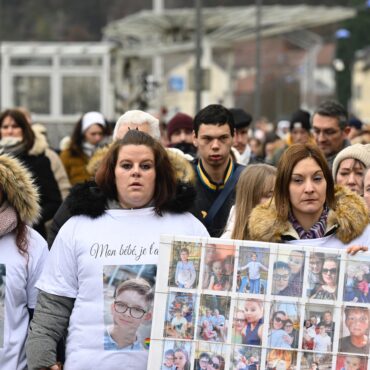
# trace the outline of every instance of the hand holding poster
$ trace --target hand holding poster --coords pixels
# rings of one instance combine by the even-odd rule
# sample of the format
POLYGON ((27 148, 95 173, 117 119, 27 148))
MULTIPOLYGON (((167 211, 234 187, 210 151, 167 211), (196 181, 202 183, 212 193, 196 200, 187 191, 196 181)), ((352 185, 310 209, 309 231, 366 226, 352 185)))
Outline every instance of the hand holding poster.
POLYGON ((148 369, 202 369, 206 370, 223 369, 251 370, 256 369, 344 369, 368 369, 370 314, 370 254, 366 253, 350 256, 343 250, 316 248, 312 246, 293 246, 270 243, 214 239, 162 236, 160 250, 148 369), (190 266, 189 283, 178 284, 179 262, 190 266))

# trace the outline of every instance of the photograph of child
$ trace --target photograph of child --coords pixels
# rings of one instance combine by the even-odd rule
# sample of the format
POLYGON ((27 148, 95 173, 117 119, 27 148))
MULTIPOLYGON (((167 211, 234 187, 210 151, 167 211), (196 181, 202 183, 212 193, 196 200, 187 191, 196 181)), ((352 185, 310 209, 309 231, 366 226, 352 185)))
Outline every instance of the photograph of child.
POLYGON ((235 255, 235 246, 225 245, 208 245, 205 250, 204 263, 203 283, 202 285, 204 289, 219 291, 230 291, 232 286, 233 275, 235 255), (215 249, 211 253, 211 248, 215 249))
POLYGON ((272 294, 284 296, 291 296, 298 297, 302 296, 303 280, 304 270, 305 252, 301 250, 294 250, 280 249, 277 257, 277 261, 274 262, 273 269, 272 294))
POLYGON ((171 258, 171 262, 169 272, 169 286, 175 286, 175 287, 188 289, 196 287, 198 283, 201 248, 200 244, 191 242, 186 242, 174 241, 172 245, 171 258))
POLYGON ((276 349, 268 351, 266 358, 266 370, 295 370, 297 363, 297 353, 294 351, 282 350, 276 349))
POLYGON ((168 295, 167 303, 165 327, 165 331, 164 336, 166 337, 184 339, 194 339, 194 323, 195 319, 194 315, 195 299, 195 295, 189 293, 177 292, 173 292, 168 295))
POLYGON ((336 370, 366 370, 367 368, 367 358, 365 357, 349 355, 341 355, 337 357, 336 370))
POLYGON ((308 282, 307 295, 309 297, 318 289, 321 284, 321 271, 325 256, 324 253, 318 252, 311 252, 309 256, 308 282))
POLYGON ((242 344, 260 346, 263 332, 263 321, 264 309, 262 300, 252 299, 239 300, 235 307, 233 325, 232 338, 232 342, 236 344, 242 344))
POLYGON ((226 346, 218 344, 206 342, 198 342, 195 354, 194 369, 197 370, 225 370, 225 350, 226 346))
POLYGON ((370 303, 369 285, 370 283, 370 260, 354 261, 348 260, 346 264, 345 278, 343 299, 345 302, 366 303, 370 303))
MULTIPOLYGON (((305 310, 302 344, 302 349, 312 350, 319 352, 331 352, 332 350, 333 340, 335 328, 335 324, 333 320, 334 313, 333 312, 334 308, 329 306, 319 305, 306 305, 305 310)), ((315 358, 314 354, 308 354, 307 356, 313 361, 321 362, 319 353, 315 358)))
POLYGON ((232 358, 231 359, 232 365, 231 369, 236 370, 256 370, 260 369, 261 350, 256 348, 245 346, 235 346, 231 354, 232 358))
POLYGON ((240 253, 239 257, 237 281, 237 291, 242 293, 263 294, 266 292, 269 260, 269 253, 266 248, 244 247, 240 247, 239 253, 240 253))
POLYGON ((230 304, 230 297, 223 297, 211 295, 202 295, 200 301, 199 317, 198 322, 197 339, 208 341, 223 342, 226 340, 228 327, 230 304))
MULTIPOLYGON (((324 254, 323 262, 321 269, 318 273, 319 278, 320 278, 314 290, 309 289, 309 297, 314 299, 335 300, 337 299, 337 289, 339 274, 340 274, 339 267, 339 259, 338 255, 328 254, 324 254)), ((315 266, 310 264, 310 269, 315 266)), ((316 264, 315 267, 316 271, 318 266, 316 264)))
POLYGON ((114 351, 147 350, 146 338, 150 337, 151 324, 155 285, 156 265, 124 265, 122 266, 104 266, 103 274, 104 292, 104 305, 105 309, 104 316, 105 325, 104 342, 104 350, 114 351))
POLYGON ((271 306, 270 323, 267 345, 271 348, 280 348, 287 349, 298 348, 299 327, 300 317, 299 318, 298 304, 294 303, 276 303, 271 306))
POLYGON ((300 368, 303 370, 332 370, 333 368, 333 357, 331 354, 327 354, 327 353, 323 356, 317 359, 314 358, 312 353, 308 352, 303 352, 303 354, 301 358, 301 364, 300 368))
POLYGON ((162 363, 160 370, 190 370, 191 366, 190 362, 191 356, 191 343, 182 341, 165 341, 163 350, 162 363))
POLYGON ((338 352, 342 352, 360 354, 369 354, 369 309, 364 307, 356 306, 346 306, 344 309, 344 314, 342 318, 342 334, 339 340, 339 345, 338 352))

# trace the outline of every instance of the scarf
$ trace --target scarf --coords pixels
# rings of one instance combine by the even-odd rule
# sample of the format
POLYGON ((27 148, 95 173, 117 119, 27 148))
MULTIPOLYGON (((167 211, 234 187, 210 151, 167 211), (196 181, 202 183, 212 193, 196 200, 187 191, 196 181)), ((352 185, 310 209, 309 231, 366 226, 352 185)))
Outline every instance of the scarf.
POLYGON ((82 145, 82 149, 84 153, 85 154, 90 158, 93 154, 97 148, 98 147, 88 142, 84 141, 82 145))
POLYGON ((294 228, 298 234, 300 239, 314 239, 324 237, 327 224, 327 218, 329 210, 327 206, 325 206, 323 211, 318 221, 307 231, 305 231, 294 216, 290 212, 289 216, 289 220, 294 228))
POLYGON ((14 208, 6 201, 4 201, 2 205, 0 207, 0 237, 7 234, 12 231, 16 228, 18 222, 17 219, 17 214, 14 208))
POLYGON ((25 144, 22 139, 23 138, 9 137, 5 137, 0 140, 0 154, 12 154, 13 156, 17 156, 25 152, 25 144))

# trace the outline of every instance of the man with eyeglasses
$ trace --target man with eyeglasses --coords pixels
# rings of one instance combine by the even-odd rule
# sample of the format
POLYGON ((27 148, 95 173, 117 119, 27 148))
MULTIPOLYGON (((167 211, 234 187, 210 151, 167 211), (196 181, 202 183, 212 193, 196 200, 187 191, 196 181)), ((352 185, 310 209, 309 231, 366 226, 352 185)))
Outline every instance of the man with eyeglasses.
POLYGON ((369 312, 368 308, 351 306, 347 306, 344 311, 345 315, 345 324, 348 330, 350 335, 339 339, 339 352, 345 352, 363 354, 369 354, 369 312))
POLYGON ((331 169, 332 168, 335 157, 343 148, 350 145, 350 143, 347 137, 350 131, 350 127, 348 125, 348 114, 345 108, 340 104, 338 102, 329 100, 330 101, 325 101, 320 104, 313 115, 312 121, 313 133, 316 142, 318 146, 324 154, 331 169))
POLYGON ((122 351, 137 350, 144 350, 143 342, 138 339, 137 334, 140 326, 145 322, 151 320, 152 316, 152 305, 154 298, 154 294, 153 289, 147 281, 141 278, 137 278, 127 280, 118 285, 115 294, 114 301, 111 305, 111 310, 113 325, 107 327, 104 337, 104 350, 118 350, 122 351))

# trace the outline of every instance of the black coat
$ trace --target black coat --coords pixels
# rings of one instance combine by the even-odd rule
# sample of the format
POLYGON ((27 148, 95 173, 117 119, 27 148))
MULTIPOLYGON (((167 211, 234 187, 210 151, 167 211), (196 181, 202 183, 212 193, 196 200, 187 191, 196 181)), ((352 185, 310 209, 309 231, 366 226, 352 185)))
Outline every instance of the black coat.
POLYGON ((39 191, 40 197, 41 217, 37 224, 33 225, 33 228, 39 232, 42 236, 46 238, 45 222, 52 219, 62 201, 62 200, 59 188, 54 176, 49 158, 45 154, 33 155, 24 154, 17 157, 27 168, 31 172, 39 191))

